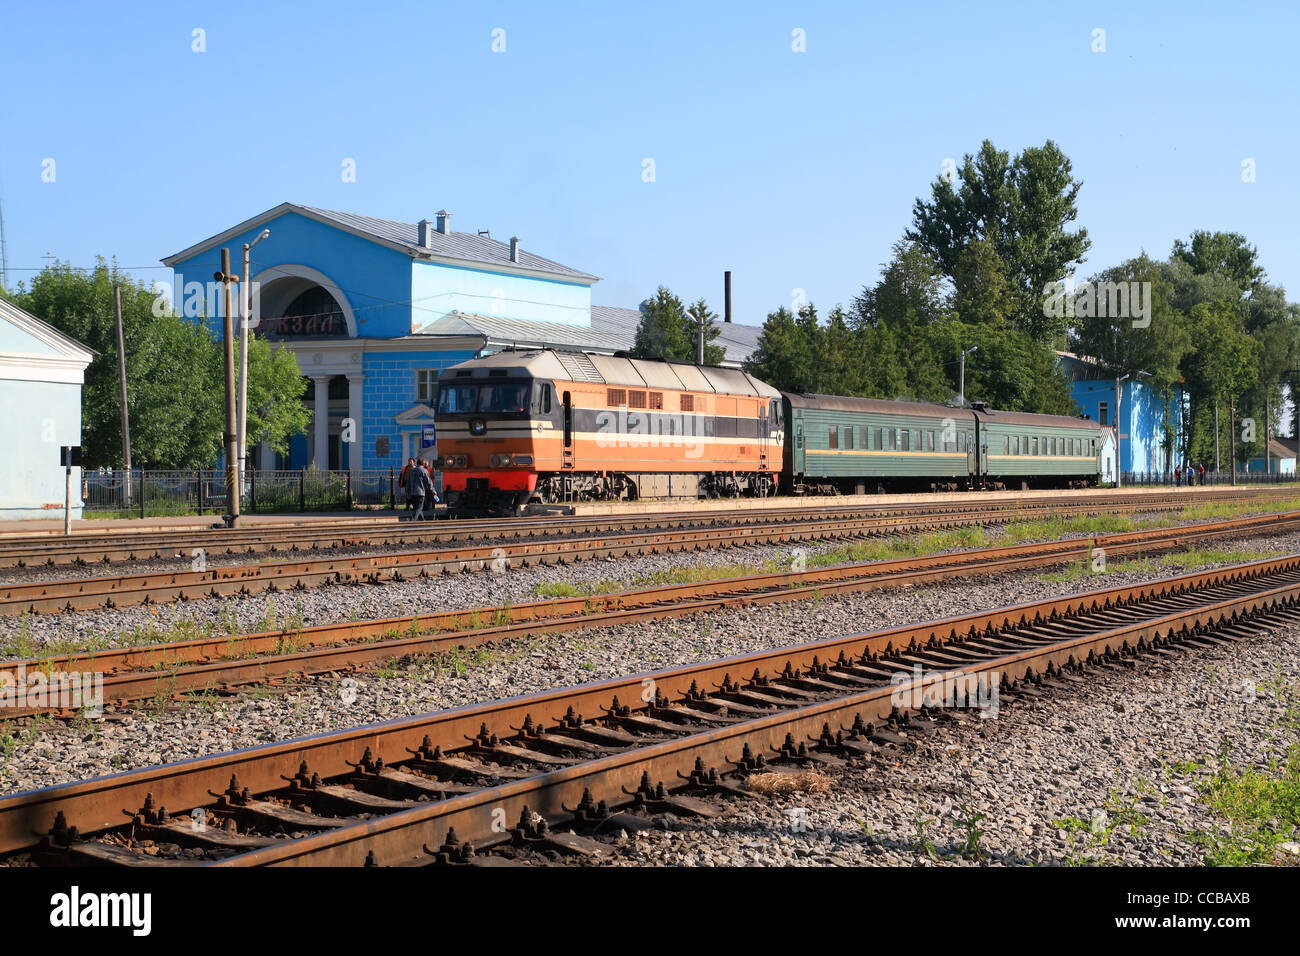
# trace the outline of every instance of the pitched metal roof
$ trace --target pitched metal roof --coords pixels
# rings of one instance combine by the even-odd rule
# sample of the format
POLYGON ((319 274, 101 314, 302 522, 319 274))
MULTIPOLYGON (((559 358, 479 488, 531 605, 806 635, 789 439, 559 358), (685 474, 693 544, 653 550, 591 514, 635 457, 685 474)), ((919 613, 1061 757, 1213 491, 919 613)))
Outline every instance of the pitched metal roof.
MULTIPOLYGON (((33 338, 51 348, 55 356, 88 365, 99 353, 67 335, 1 296, 0 297, 0 320, 12 325, 33 338)), ((13 353, 14 355, 27 353, 13 353)))
POLYGON ((162 260, 165 265, 171 266, 287 213, 296 213, 419 258, 511 271, 542 274, 589 284, 600 278, 529 252, 521 246, 518 263, 510 260, 508 243, 473 234, 453 232, 442 234, 431 227, 430 247, 421 246, 418 241, 418 224, 401 222, 284 202, 217 235, 162 260))
MULTIPOLYGON (((558 347, 583 350, 607 354, 632 350, 640 317, 640 310, 597 306, 593 306, 591 327, 586 327, 485 316, 454 311, 417 329, 415 335, 482 336, 487 346, 532 348, 558 347)), ((714 343, 723 345, 725 352, 724 365, 738 367, 755 348, 760 328, 724 323, 723 331, 714 343)))
MULTIPOLYGON (((762 331, 760 327, 729 323, 717 323, 720 335, 711 343, 724 349, 724 364, 739 366, 755 351, 762 331)), ((598 327, 608 330, 612 334, 628 334, 627 344, 620 347, 628 350, 632 348, 641 314, 638 309, 619 308, 593 305, 591 309, 593 328, 598 327)))

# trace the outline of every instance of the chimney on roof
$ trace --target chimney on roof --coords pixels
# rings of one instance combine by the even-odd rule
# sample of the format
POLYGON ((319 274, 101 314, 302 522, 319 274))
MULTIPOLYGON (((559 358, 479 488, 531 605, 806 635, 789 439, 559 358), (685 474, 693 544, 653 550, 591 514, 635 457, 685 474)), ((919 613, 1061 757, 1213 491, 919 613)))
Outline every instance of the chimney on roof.
POLYGON ((451 214, 444 209, 436 212, 436 226, 438 234, 446 235, 450 234, 450 222, 451 214))
POLYGON ((518 237, 512 237, 510 240, 510 261, 513 263, 519 263, 519 241, 518 237))
POLYGON ((432 248, 432 223, 427 219, 422 219, 418 224, 418 245, 423 248, 432 248))
POLYGON ((732 317, 731 280, 731 271, 724 271, 724 323, 732 323, 732 317))

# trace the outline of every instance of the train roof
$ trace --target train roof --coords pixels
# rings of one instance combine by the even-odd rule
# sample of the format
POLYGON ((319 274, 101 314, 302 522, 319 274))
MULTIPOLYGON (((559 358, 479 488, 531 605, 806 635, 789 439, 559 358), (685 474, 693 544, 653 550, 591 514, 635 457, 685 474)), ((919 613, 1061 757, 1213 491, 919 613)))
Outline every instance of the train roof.
POLYGON ((822 409, 863 413, 903 415, 948 419, 958 415, 979 415, 982 420, 991 424, 1062 427, 1072 427, 1095 431, 1100 428, 1096 421, 1078 417, 1002 411, 987 408, 979 409, 946 405, 816 394, 784 393, 793 407, 822 409))
POLYGON ((739 370, 696 365, 680 361, 639 359, 551 349, 505 350, 480 358, 469 360, 442 370, 439 375, 440 382, 471 378, 488 378, 493 370, 499 374, 637 388, 660 389, 756 396, 775 398, 781 396, 777 390, 739 370))
POLYGON ((976 414, 984 421, 990 424, 1077 428, 1093 432, 1102 429, 1097 421, 1080 416, 1061 416, 1033 413, 1002 411, 987 408, 974 410, 976 414))
POLYGON ((970 410, 954 406, 817 394, 783 393, 793 407, 881 414, 910 415, 943 419, 953 417, 957 414, 969 414, 970 410))

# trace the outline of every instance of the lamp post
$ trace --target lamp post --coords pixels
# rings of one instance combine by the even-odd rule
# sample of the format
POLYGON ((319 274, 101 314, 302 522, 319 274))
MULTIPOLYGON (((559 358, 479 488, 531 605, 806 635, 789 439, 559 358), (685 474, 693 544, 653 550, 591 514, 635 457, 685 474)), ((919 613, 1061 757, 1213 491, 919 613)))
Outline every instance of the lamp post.
POLYGON ((1116 479, 1116 490, 1122 486, 1122 467, 1121 444, 1122 436, 1121 427, 1122 383, 1131 377, 1131 373, 1127 373, 1121 377, 1116 377, 1116 411, 1115 415, 1116 479))
POLYGON ((248 340, 250 325, 250 314, 253 298, 249 280, 250 266, 250 253, 252 248, 270 235, 270 229, 265 229, 250 243, 243 243, 243 293, 241 313, 240 360, 237 437, 238 445, 238 480, 240 494, 244 486, 246 467, 246 440, 248 357, 248 340))
POLYGON ((961 351, 960 356, 959 389, 959 403, 960 407, 966 407, 966 402, 964 386, 966 355, 976 352, 979 346, 972 346, 971 348, 961 351))

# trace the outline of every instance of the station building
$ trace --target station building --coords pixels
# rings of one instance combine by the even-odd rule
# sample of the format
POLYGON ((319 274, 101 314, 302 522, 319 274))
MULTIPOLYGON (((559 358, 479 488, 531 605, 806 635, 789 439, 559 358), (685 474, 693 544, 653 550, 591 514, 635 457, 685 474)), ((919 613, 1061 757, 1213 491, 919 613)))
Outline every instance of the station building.
MULTIPOLYGON (((35 519, 61 517, 65 505, 66 473, 60 459, 60 447, 81 444, 81 392, 85 371, 96 353, 0 297, 0 409, 0 449, 0 519, 35 519)), ((80 468, 73 468, 72 518, 80 519, 82 509, 80 468)))
POLYGON ((1151 386, 1138 375, 1131 376, 1117 386, 1116 378, 1093 359, 1063 351, 1057 351, 1061 366, 1071 380, 1071 394, 1081 413, 1110 429, 1113 437, 1102 461, 1102 481, 1113 481, 1116 471, 1126 473, 1165 474, 1175 466, 1184 463, 1184 420, 1187 398, 1183 388, 1174 385, 1167 396, 1151 386))
MULTIPOLYGON (((251 284, 260 297, 258 334, 291 349, 310 384, 305 400, 314 413, 310 433, 294 438, 287 456, 274 455, 267 446, 249 449, 250 462, 257 468, 399 469, 409 457, 428 450, 433 424, 432 391, 439 369, 507 347, 561 347, 609 354, 631 349, 640 315, 637 309, 592 306, 592 288, 598 277, 531 252, 515 237, 504 243, 487 235, 453 231, 447 211, 412 224, 284 203, 162 260, 174 270, 173 305, 186 316, 210 322, 219 335, 219 288, 212 280, 220 268, 222 248, 230 248, 232 272, 241 269, 242 247, 268 229, 271 235, 252 249, 251 284), (353 442, 341 442, 344 418, 353 421, 353 442)), ((737 367, 756 347, 760 328, 726 323, 716 343, 726 350, 726 365, 737 367)))

